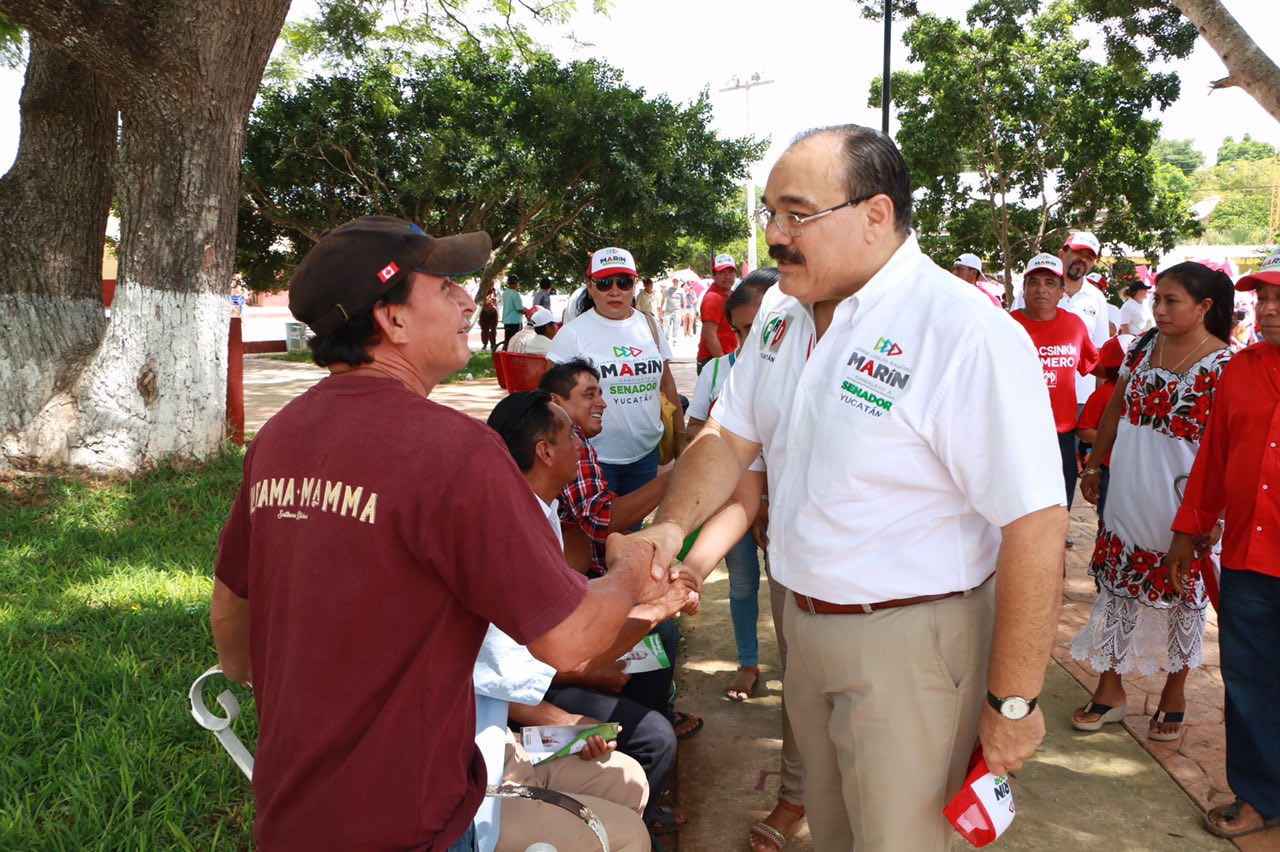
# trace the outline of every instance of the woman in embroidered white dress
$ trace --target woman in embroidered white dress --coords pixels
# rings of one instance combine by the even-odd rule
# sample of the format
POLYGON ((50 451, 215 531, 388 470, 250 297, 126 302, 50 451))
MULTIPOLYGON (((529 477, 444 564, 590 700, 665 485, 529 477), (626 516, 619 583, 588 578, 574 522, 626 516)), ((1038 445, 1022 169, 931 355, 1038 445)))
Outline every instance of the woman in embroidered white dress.
POLYGON ((1233 287, 1230 277, 1190 261, 1172 267, 1158 275, 1153 310, 1157 328, 1137 340, 1129 350, 1115 391, 1099 426, 1098 439, 1080 480, 1083 497, 1097 505, 1100 460, 1111 450, 1109 489, 1090 569, 1099 590, 1089 621, 1075 636, 1070 651, 1101 674, 1090 701, 1072 715, 1073 728, 1090 731, 1125 718, 1126 704, 1122 675, 1167 672, 1166 683, 1147 735, 1154 740, 1174 740, 1180 735, 1186 703, 1184 687, 1189 670, 1201 665, 1206 601, 1201 572, 1215 570, 1211 555, 1197 561, 1195 574, 1181 596, 1167 582, 1162 561, 1171 539, 1170 527, 1180 501, 1175 482, 1189 473, 1208 419, 1216 383, 1232 352, 1228 345, 1233 319, 1233 287))

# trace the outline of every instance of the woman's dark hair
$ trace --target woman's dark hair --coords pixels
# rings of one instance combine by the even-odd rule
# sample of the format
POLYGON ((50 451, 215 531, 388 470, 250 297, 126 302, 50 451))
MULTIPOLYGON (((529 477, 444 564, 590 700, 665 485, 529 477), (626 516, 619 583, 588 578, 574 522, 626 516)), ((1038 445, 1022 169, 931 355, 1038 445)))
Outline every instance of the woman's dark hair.
MULTIPOLYGON (((366 312, 352 317, 348 322, 329 334, 311 338, 308 343, 312 353, 313 361, 319 366, 324 367, 334 364, 346 364, 356 367, 373 361, 366 347, 379 341, 380 333, 373 317, 373 308, 366 312)), ((406 303, 411 293, 414 274, 406 275, 381 296, 377 303, 398 305, 406 303)))
POLYGON ((590 293, 590 286, 589 283, 584 286, 581 294, 578 300, 577 307, 577 314, 582 314, 594 309, 594 302, 590 293))
POLYGON ((1157 275, 1157 283, 1167 277, 1177 282, 1198 304, 1211 299, 1212 304, 1204 318, 1205 329, 1211 334, 1224 341, 1228 341, 1234 324, 1234 286, 1232 280, 1225 273, 1210 268, 1198 262, 1188 261, 1170 267, 1157 275))
POLYGON ((731 316, 734 310, 740 307, 757 304, 762 300, 765 293, 769 288, 777 284, 780 276, 776 268, 767 267, 754 270, 746 276, 730 294, 726 301, 724 308, 726 316, 731 316))

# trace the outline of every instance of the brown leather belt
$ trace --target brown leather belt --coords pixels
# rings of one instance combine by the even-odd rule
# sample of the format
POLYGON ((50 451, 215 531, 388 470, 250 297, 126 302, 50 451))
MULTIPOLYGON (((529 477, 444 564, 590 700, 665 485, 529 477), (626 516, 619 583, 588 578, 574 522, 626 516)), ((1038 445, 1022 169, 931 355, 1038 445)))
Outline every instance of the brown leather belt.
POLYGON ((834 615, 867 614, 887 609, 909 606, 956 597, 969 597, 973 590, 940 594, 919 596, 867 604, 837 604, 812 598, 801 594, 792 592, 800 609, 813 614, 834 615))

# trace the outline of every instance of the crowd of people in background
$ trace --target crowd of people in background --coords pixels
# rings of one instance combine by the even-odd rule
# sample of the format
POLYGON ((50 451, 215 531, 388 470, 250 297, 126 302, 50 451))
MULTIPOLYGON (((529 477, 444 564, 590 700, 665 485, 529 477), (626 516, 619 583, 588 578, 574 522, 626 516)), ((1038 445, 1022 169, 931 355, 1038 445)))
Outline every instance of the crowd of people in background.
POLYGON ((1057 252, 1026 258, 1019 294, 992 284, 973 253, 940 267, 918 246, 907 165, 891 139, 852 124, 802 133, 771 169, 758 217, 776 267, 741 275, 732 255, 714 255, 710 287, 653 283, 627 249, 609 246, 592 253, 586 276, 557 322, 547 280, 526 307, 515 273, 479 307, 452 279, 484 265, 490 246, 484 233, 433 239, 402 220, 368 216, 329 232, 302 261, 290 285, 290 309, 314 330, 314 358, 332 374, 269 421, 247 452, 243 484, 220 542, 211 620, 226 676, 254 683, 260 719, 255 837, 265 845, 458 850, 595 848, 589 828, 546 802, 483 800, 486 784, 520 784, 576 796, 598 813, 613 849, 640 850, 689 819, 664 793, 682 740, 699 734, 705 720, 674 702, 679 614, 697 615, 705 578, 724 561, 737 662, 725 699, 749 702, 759 684, 759 576, 766 575, 783 674, 781 781, 773 810, 734 843, 779 852, 806 821, 817 849, 947 850, 959 825, 943 813, 977 767, 998 780, 1030 759, 1046 734, 1039 698, 1058 624, 1070 508, 1077 492, 1099 510, 1090 566, 1097 602, 1070 649, 1101 676, 1090 700, 1069 716, 1073 728, 1091 732, 1125 717, 1124 676, 1164 672, 1167 681, 1146 733, 1153 741, 1178 739, 1186 716, 1185 675, 1202 661, 1207 605, 1217 606, 1227 711, 1227 778, 1237 799, 1206 814, 1207 830, 1233 838, 1280 824, 1280 512, 1270 486, 1280 480, 1280 251, 1238 281, 1198 263, 1181 263, 1126 288, 1123 306, 1109 305, 1094 271, 1102 246, 1090 232, 1066 233, 1057 252), (433 386, 468 360, 468 322, 478 309, 484 347, 546 356, 540 387, 509 394, 482 424, 428 400, 433 386), (535 764, 514 729, 547 724, 590 727, 578 755, 535 764), (686 402, 670 369, 676 338, 697 337, 697 388, 686 402), (633 647, 663 655, 666 667, 628 674, 633 647), (325 725, 295 724, 323 703, 325 725), (339 677, 341 696, 317 691, 339 677))

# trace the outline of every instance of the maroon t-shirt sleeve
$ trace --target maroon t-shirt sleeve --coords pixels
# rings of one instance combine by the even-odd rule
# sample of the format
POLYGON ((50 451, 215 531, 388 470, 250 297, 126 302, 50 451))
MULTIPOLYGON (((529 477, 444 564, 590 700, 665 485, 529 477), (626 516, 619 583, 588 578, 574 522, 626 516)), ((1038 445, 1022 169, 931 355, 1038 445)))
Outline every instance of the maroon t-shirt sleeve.
POLYGON ((458 533, 426 546, 439 554, 436 567, 440 577, 464 605, 523 645, 532 642, 563 621, 581 602, 586 592, 586 577, 570 569, 540 503, 497 436, 485 429, 458 465, 447 494, 440 495, 440 514, 428 524, 458 533))
POLYGON ((252 444, 244 462, 244 475, 233 504, 231 513, 220 535, 215 565, 215 577, 240 598, 249 598, 249 535, 250 531, 249 516, 249 485, 251 481, 249 470, 252 448, 252 444))

